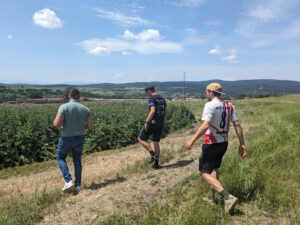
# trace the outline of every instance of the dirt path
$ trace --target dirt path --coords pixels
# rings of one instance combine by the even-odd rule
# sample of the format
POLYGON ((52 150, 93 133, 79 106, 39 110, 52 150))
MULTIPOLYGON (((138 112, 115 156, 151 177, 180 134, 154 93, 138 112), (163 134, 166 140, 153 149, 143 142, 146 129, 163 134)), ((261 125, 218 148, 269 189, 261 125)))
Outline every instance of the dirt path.
POLYGON ((99 221, 114 213, 124 213, 126 214, 134 211, 136 213, 143 211, 154 203, 164 199, 169 189, 179 182, 197 171, 196 151, 192 151, 189 155, 186 155, 181 158, 177 157, 164 165, 160 170, 152 170, 145 174, 138 175, 127 177, 118 177, 105 182, 101 184, 98 184, 99 188, 84 189, 78 196, 73 196, 67 199, 60 207, 61 211, 55 215, 46 216, 41 224, 91 224, 94 220, 99 221), (68 215, 74 215, 71 217, 68 215))
MULTIPOLYGON (((90 185, 91 182, 96 179, 97 180, 101 178, 106 178, 111 176, 126 166, 133 163, 141 158, 146 157, 146 153, 141 150, 138 146, 134 146, 125 150, 116 152, 114 151, 110 151, 94 154, 94 157, 90 157, 83 165, 83 181, 84 185, 90 185), (126 160, 131 157, 131 160, 126 160)), ((44 190, 51 190, 57 188, 62 188, 63 184, 63 181, 60 170, 57 166, 56 168, 43 172, 27 175, 29 176, 20 176, 8 178, 9 179, 0 180, 0 199, 4 200, 8 198, 15 199, 13 198, 23 197, 44 190)), ((74 175, 72 163, 69 163, 70 172, 74 175)))
MULTIPOLYGON (((106 179, 110 179, 114 178, 116 174, 123 170, 127 167, 134 164, 139 160, 147 158, 148 154, 138 145, 134 145, 129 147, 114 151, 108 151, 97 153, 87 157, 83 164, 83 187, 89 187, 98 182, 99 183, 106 179)), ((18 176, 0 180, 0 199, 4 201, 8 199, 15 199, 32 195, 43 190, 49 191, 58 188, 62 188, 63 184, 63 180, 59 168, 55 167, 45 171, 24 176, 18 176)), ((174 144, 181 146, 187 138, 187 133, 183 134, 177 134, 170 134, 168 137, 162 140, 162 149, 167 148, 173 148, 174 144)), ((73 173, 73 167, 70 161, 69 166, 72 175, 73 173)))

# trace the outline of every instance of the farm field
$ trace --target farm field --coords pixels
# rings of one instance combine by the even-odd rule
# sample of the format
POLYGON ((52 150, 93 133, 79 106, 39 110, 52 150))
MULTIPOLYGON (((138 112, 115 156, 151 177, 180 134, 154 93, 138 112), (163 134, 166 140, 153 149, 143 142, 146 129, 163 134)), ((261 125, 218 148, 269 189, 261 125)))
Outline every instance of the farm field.
MULTIPOLYGON (((238 115, 243 125, 248 152, 246 160, 239 160, 237 152, 237 141, 232 128, 230 135, 230 144, 221 169, 221 179, 225 186, 230 192, 239 197, 240 203, 232 216, 225 215, 220 205, 211 206, 202 200, 209 188, 199 176, 197 170, 201 143, 200 139, 193 149, 188 151, 182 146, 198 127, 181 128, 177 126, 170 129, 170 133, 162 141, 162 170, 152 170, 147 163, 148 155, 139 145, 127 142, 125 147, 121 144, 111 146, 116 150, 95 152, 97 147, 84 156, 83 169, 83 190, 76 196, 60 193, 63 183, 59 169, 53 160, 0 170, 0 224, 143 224, 147 225, 154 224, 184 225, 193 224, 300 224, 300 167, 299 162, 300 128, 300 94, 283 97, 241 100, 234 101, 238 115)), ((192 101, 183 103, 199 119, 205 101, 192 101)), ((141 122, 145 115, 145 109, 141 108, 141 122)))
MULTIPOLYGON (((12 105, 4 104, 0 106, 0 130, 1 134, 0 141, 0 169, 10 167, 17 165, 22 165, 34 162, 40 162, 55 158, 56 149, 59 136, 59 131, 53 127, 52 122, 57 112, 59 105, 38 105, 30 104, 12 105)), ((146 101, 105 101, 97 103, 85 103, 92 111, 95 128, 86 134, 84 153, 88 153, 122 147, 136 143, 138 134, 144 123, 147 113, 147 106, 146 101)), ((188 126, 192 126, 195 121, 193 114, 181 103, 172 103, 168 106, 169 110, 164 131, 167 133, 188 126)))

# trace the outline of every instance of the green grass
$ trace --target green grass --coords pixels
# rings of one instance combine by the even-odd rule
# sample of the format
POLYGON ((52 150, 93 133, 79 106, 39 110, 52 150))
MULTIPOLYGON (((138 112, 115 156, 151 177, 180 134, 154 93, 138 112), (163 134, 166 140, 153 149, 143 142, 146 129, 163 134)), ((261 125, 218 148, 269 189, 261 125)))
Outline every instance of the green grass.
POLYGON ((300 102, 293 98, 288 101, 277 102, 275 98, 257 100, 241 101, 234 102, 238 109, 239 116, 244 124, 250 127, 246 135, 248 154, 246 160, 241 160, 237 153, 237 143, 233 142, 224 158, 221 170, 221 181, 228 191, 239 197, 243 207, 238 207, 233 217, 224 214, 221 205, 211 206, 203 202, 201 198, 206 195, 209 186, 196 174, 189 177, 172 189, 165 202, 161 202, 154 205, 145 212, 137 215, 125 216, 116 214, 99 223, 99 225, 106 224, 137 224, 150 225, 159 224, 163 225, 214 224, 230 224, 234 221, 240 220, 251 225, 251 215, 243 215, 249 211, 242 211, 249 205, 255 205, 258 210, 265 213, 253 212, 253 217, 257 214, 262 218, 255 218, 262 223, 266 218, 273 224, 281 223, 286 224, 299 224, 300 220, 300 170, 299 157, 300 135, 299 129, 300 125, 300 102))
POLYGON ((64 199, 63 193, 59 190, 53 190, 55 191, 48 192, 44 191, 36 194, 29 198, 24 198, 20 200, 14 200, 7 202, 1 202, 0 209, 0 225, 30 225, 42 221, 43 217, 48 214, 53 213, 57 210, 56 205, 63 197, 64 199))
POLYGON ((6 168, 1 170, 0 171, 0 179, 7 179, 11 177, 22 176, 28 176, 28 175, 37 173, 45 171, 50 169, 51 168, 57 168, 57 164, 56 161, 52 160, 53 161, 49 161, 40 163, 28 164, 23 166, 6 168))

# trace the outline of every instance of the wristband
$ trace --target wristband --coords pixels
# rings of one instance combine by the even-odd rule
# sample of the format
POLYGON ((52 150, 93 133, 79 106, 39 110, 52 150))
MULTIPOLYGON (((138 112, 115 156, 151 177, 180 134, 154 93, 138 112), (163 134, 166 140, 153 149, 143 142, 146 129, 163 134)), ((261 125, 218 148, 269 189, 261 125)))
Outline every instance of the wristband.
POLYGON ((150 122, 145 121, 146 124, 150 124, 150 122))

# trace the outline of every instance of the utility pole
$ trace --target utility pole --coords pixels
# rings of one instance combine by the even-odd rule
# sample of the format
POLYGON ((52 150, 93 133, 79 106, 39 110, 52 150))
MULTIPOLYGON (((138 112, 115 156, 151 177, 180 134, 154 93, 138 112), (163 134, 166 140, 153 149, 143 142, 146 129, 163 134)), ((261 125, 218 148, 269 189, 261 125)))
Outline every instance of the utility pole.
POLYGON ((186 73, 184 71, 183 76, 183 100, 185 100, 185 89, 186 85, 185 76, 186 73))

